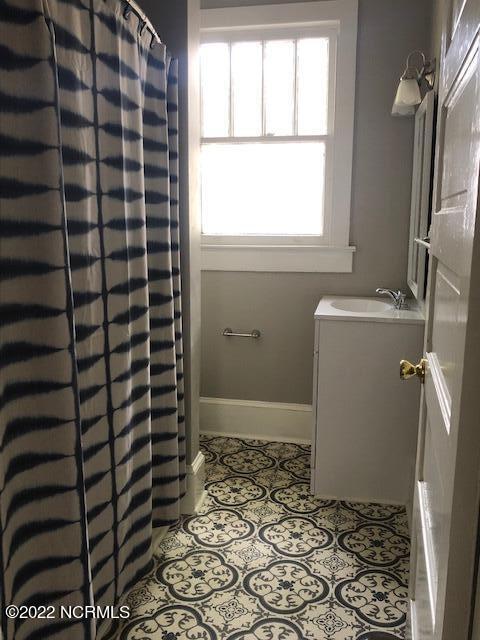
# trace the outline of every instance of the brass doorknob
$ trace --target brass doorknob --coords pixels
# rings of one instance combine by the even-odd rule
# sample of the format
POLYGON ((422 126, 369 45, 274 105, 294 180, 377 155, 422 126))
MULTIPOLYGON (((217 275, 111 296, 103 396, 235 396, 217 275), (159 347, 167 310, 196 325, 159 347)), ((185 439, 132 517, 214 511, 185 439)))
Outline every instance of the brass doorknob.
POLYGON ((415 365, 407 360, 400 360, 400 378, 403 380, 407 380, 411 378, 417 376, 420 380, 422 384, 425 379, 425 375, 427 359, 422 358, 419 363, 415 365))

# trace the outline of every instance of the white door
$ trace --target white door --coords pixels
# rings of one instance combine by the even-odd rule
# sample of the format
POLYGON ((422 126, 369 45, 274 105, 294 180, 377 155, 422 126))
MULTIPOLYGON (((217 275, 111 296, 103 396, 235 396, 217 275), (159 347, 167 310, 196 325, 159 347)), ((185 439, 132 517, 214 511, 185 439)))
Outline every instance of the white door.
POLYGON ((476 571, 477 525, 479 508, 480 430, 480 240, 478 205, 480 139, 480 81, 479 46, 480 0, 450 0, 447 22, 444 26, 440 75, 435 176, 432 210, 431 256, 426 307, 427 316, 425 342, 426 373, 422 397, 412 529, 413 537, 411 569, 411 626, 413 640, 466 640, 471 636, 469 628, 476 571))

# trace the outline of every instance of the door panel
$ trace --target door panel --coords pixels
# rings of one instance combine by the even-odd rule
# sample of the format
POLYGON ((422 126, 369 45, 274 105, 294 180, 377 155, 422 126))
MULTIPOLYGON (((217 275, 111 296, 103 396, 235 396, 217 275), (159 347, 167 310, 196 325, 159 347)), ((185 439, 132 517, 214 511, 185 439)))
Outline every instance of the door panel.
POLYGON ((437 186, 437 198, 432 237, 439 260, 455 273, 463 274, 468 271, 470 262, 469 255, 465 255, 465 226, 468 222, 467 204, 470 172, 465 170, 478 142, 472 135, 471 129, 474 112, 478 80, 478 56, 474 55, 468 59, 448 93, 441 109, 440 125, 441 131, 439 143, 440 151, 437 155, 439 182, 437 186))
POLYGON ((427 362, 420 420, 412 532, 411 624, 413 640, 468 640, 475 572, 479 499, 480 439, 480 393, 472 393, 472 371, 478 375, 475 362, 468 366, 472 344, 479 353, 480 334, 478 327, 479 309, 477 275, 472 276, 472 264, 480 250, 480 232, 476 229, 477 221, 480 156, 480 79, 479 46, 480 0, 451 0, 449 24, 444 24, 437 127, 436 161, 432 213, 432 227, 426 310, 427 317, 424 349, 427 362))
POLYGON ((416 548, 417 552, 417 566, 415 590, 418 594, 416 601, 415 613, 411 622, 413 638, 420 638, 423 640, 431 640, 433 637, 433 627, 431 605, 431 600, 429 596, 429 589, 428 576, 423 542, 420 538, 417 542, 416 548))
MULTIPOLYGON (((445 497, 445 489, 443 481, 443 471, 442 460, 438 460, 435 455, 426 457, 424 469, 424 480, 418 484, 419 502, 421 509, 421 515, 423 519, 422 528, 424 543, 429 552, 429 565, 432 585, 429 591, 435 596, 435 600, 431 605, 436 605, 436 598, 438 588, 439 562, 443 542, 442 538, 447 529, 448 519, 444 511, 445 497)), ((426 427, 426 449, 434 448, 431 425, 428 421, 426 427)), ((433 612, 436 606, 432 606, 433 612)))
POLYGON ((458 350, 458 335, 459 331, 458 312, 460 291, 455 285, 458 281, 458 277, 443 265, 438 265, 435 282, 435 290, 433 294, 433 318, 429 349, 432 356, 436 358, 439 366, 435 364, 431 375, 435 375, 435 384, 445 390, 445 399, 448 404, 448 414, 451 414, 451 398, 454 391, 456 369, 455 361, 458 350))
POLYGON ((468 173, 457 170, 461 165, 465 166, 465 161, 469 158, 471 149, 475 142, 472 138, 471 131, 472 102, 475 98, 476 90, 476 80, 474 64, 467 64, 467 68, 463 70, 457 81, 451 87, 446 101, 443 105, 444 152, 441 158, 442 163, 439 168, 442 172, 441 199, 442 208, 451 205, 448 200, 456 197, 457 194, 464 194, 468 191, 469 179, 468 173))

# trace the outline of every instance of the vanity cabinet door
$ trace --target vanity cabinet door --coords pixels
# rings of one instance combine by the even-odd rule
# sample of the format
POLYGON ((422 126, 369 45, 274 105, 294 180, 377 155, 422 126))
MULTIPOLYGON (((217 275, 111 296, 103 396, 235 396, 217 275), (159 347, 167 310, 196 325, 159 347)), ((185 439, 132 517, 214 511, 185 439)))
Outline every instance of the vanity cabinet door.
POLYGON ((434 92, 430 91, 426 94, 415 115, 414 151, 413 156, 411 207, 409 242, 408 272, 407 276, 409 288, 421 306, 425 297, 425 291, 427 260, 427 255, 429 243, 427 238, 429 225, 431 198, 432 155, 434 129, 434 109, 435 103, 434 92))

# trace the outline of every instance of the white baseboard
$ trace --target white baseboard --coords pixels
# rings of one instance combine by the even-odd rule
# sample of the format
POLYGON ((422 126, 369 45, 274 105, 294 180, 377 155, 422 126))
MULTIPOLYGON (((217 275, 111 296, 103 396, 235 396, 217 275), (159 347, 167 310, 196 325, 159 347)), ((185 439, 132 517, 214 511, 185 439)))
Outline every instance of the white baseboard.
POLYGON ((157 547, 167 534, 170 528, 168 525, 160 527, 154 527, 152 531, 152 549, 155 551, 157 547))
POLYGON ((186 482, 187 488, 186 495, 182 498, 181 505, 181 511, 182 515, 190 515, 198 513, 206 496, 205 488, 205 458, 203 453, 199 451, 192 464, 187 466, 186 474, 186 482))
POLYGON ((297 443, 310 443, 312 428, 312 405, 265 402, 231 399, 203 397, 200 401, 200 423, 201 433, 215 435, 297 443))
POLYGON ((317 497, 323 500, 332 501, 342 501, 368 505, 370 504, 405 507, 405 503, 399 500, 392 499, 388 498, 386 499, 361 495, 339 495, 323 493, 324 492, 316 493, 312 483, 311 492, 317 497))

